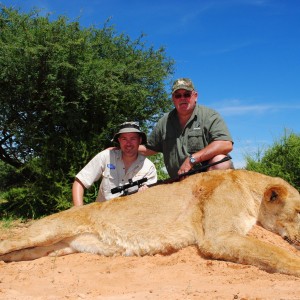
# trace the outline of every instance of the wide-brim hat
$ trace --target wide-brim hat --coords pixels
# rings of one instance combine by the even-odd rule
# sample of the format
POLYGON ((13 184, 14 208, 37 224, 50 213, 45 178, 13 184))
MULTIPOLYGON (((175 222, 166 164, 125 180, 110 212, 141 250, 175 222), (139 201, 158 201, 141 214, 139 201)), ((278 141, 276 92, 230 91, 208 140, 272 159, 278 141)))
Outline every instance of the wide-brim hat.
POLYGON ((139 133, 139 134, 142 138, 142 144, 147 144, 147 137, 145 133, 141 131, 139 126, 138 122, 125 122, 120 125, 119 130, 114 136, 112 140, 114 142, 119 143, 118 140, 119 135, 122 133, 139 133))

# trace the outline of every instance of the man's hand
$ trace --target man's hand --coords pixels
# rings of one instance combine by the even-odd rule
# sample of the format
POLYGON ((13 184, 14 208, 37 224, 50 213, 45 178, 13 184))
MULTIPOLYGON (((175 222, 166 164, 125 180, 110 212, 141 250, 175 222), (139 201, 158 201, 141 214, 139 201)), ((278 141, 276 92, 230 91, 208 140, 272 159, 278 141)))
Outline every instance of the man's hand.
POLYGON ((181 166, 178 172, 178 175, 180 175, 189 171, 193 168, 193 164, 191 164, 189 157, 187 157, 181 166))
POLYGON ((142 185, 138 190, 138 192, 141 192, 147 190, 149 187, 146 185, 142 185))

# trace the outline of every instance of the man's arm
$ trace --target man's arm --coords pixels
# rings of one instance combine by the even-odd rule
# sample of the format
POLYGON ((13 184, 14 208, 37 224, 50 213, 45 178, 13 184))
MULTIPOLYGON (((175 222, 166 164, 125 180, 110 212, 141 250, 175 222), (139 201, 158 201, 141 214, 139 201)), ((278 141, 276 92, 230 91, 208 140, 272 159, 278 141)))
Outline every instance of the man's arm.
POLYGON ((233 149, 233 145, 231 141, 214 141, 208 145, 204 148, 197 152, 193 154, 193 157, 195 157, 197 163, 210 160, 211 159, 216 156, 221 154, 226 155, 233 149))
MULTIPOLYGON (((207 146, 199 151, 194 153, 193 156, 195 159, 197 164, 204 161, 208 161, 219 155, 227 155, 233 149, 233 145, 231 141, 214 141, 207 146)), ((193 166, 190 162, 190 161, 189 157, 187 157, 181 166, 178 172, 178 174, 180 174, 188 172, 193 166)))
POLYGON ((149 156, 157 154, 158 152, 151 150, 145 147, 147 146, 143 145, 140 145, 138 149, 138 152, 143 155, 145 156, 149 156))
POLYGON ((72 195, 73 205, 76 206, 82 206, 83 204, 83 197, 85 188, 83 184, 76 178, 73 184, 72 189, 72 195))

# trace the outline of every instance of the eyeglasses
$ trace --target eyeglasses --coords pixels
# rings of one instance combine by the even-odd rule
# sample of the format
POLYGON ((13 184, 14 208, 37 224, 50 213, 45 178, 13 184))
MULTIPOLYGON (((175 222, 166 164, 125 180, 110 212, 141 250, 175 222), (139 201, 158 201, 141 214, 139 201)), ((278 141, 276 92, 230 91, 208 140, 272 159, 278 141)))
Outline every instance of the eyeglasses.
POLYGON ((174 98, 177 99, 179 99, 183 97, 184 98, 190 98, 192 94, 193 93, 189 93, 187 92, 183 94, 177 93, 178 94, 174 94, 174 98))

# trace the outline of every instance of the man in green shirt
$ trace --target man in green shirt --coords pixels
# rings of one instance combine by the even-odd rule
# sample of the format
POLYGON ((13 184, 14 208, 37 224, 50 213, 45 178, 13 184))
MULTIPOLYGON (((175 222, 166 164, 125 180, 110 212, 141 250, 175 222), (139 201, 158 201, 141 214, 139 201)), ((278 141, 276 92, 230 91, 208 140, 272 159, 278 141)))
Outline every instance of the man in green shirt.
MULTIPOLYGON (((175 108, 170 112, 164 115, 158 122, 148 139, 148 144, 139 146, 139 152, 146 156, 155 154, 159 152, 163 153, 164 158, 164 162, 170 177, 175 178, 179 175, 189 171, 197 164, 203 164, 213 163, 222 159, 233 149, 233 142, 228 129, 223 119, 216 111, 201 105, 197 105, 197 93, 191 80, 187 78, 180 78, 175 81, 172 87, 172 98, 175 108)), ((222 163, 211 166, 208 170, 233 168, 233 163, 229 160, 222 163)))

